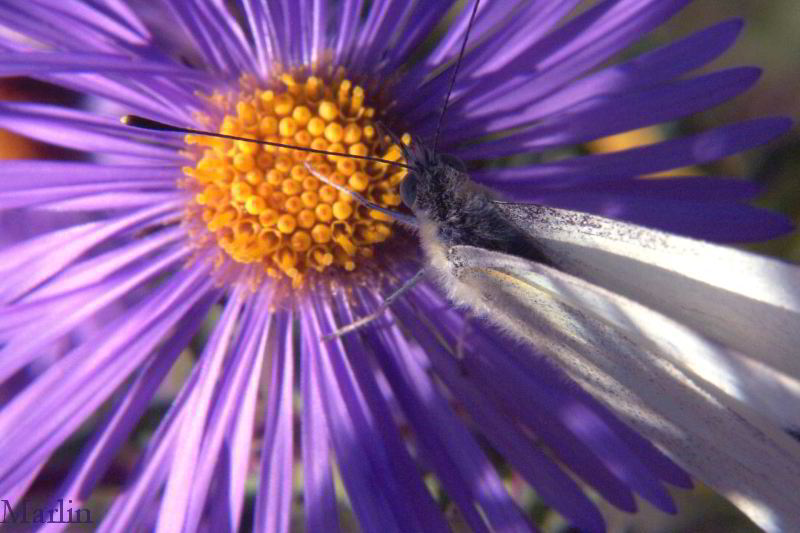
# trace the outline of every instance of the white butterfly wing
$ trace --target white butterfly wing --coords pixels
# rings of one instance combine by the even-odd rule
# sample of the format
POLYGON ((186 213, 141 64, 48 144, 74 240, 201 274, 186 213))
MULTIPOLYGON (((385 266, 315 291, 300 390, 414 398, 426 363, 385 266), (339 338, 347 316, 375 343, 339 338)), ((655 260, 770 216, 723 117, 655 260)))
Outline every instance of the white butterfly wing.
POLYGON ((783 432, 775 423, 700 375, 691 363, 692 358, 728 360, 733 355, 723 347, 662 314, 591 283, 543 265, 478 248, 459 246, 450 249, 449 256, 458 278, 478 291, 489 310, 488 318, 557 362, 569 375, 635 429, 655 443, 691 473, 728 497, 766 531, 800 531, 800 491, 796 490, 800 479, 800 444, 783 432))
MULTIPOLYGON (((796 389, 793 394, 800 395, 800 383, 786 376, 800 378, 800 267, 734 249, 674 235, 589 214, 535 205, 497 203, 498 207, 531 236, 557 268, 653 308, 750 357, 731 363, 737 372, 745 367, 750 368, 753 381, 766 380, 783 389, 796 389)), ((797 407, 765 398, 746 398, 743 391, 736 396, 764 404, 772 402, 771 412, 788 427, 800 428, 800 411, 797 407)), ((727 376, 721 376, 733 393, 738 385, 727 376)))

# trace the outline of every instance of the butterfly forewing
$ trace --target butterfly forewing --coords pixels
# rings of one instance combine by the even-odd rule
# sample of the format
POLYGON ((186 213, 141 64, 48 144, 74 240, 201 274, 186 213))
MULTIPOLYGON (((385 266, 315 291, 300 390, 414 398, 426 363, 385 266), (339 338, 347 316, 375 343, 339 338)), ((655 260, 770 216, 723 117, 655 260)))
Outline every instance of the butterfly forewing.
POLYGON ((557 268, 657 310, 786 374, 800 376, 800 271, 795 266, 738 250, 588 214, 537 205, 497 203, 497 207, 517 225, 523 229, 557 268))

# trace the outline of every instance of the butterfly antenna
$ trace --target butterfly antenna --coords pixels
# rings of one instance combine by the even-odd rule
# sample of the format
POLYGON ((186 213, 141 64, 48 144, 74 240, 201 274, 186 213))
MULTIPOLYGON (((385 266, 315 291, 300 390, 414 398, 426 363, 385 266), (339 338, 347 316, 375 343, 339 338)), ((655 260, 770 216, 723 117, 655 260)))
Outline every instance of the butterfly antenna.
POLYGON ((436 151, 438 143, 443 118, 447 109, 448 103, 456 78, 465 50, 469 35, 471 29, 476 15, 480 0, 476 0, 474 4, 470 19, 465 34, 454 70, 450 80, 449 87, 445 98, 443 107, 438 120, 433 146, 434 153, 436 151))
POLYGON ((325 155, 330 155, 383 163, 401 167, 411 169, 409 165, 395 161, 375 157, 328 151, 274 142, 205 131, 179 127, 134 115, 127 115, 121 118, 122 123, 129 126, 147 130, 180 133, 214 137, 238 141, 247 142, 325 155))

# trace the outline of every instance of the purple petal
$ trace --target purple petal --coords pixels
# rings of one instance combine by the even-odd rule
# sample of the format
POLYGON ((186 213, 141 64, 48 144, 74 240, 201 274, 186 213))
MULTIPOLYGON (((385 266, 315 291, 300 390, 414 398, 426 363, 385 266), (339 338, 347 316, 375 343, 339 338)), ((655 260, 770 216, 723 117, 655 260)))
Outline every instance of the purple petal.
POLYGON ((516 180, 512 182, 492 182, 492 188, 504 194, 507 198, 522 202, 565 194, 606 194, 626 196, 663 197, 673 200, 705 202, 730 202, 750 200, 764 188, 755 183, 733 178, 724 178, 708 176, 684 176, 637 179, 629 177, 612 177, 600 176, 588 183, 574 184, 566 180, 566 184, 547 182, 552 188, 547 187, 538 180, 516 180))
MULTIPOLYGON (((131 340, 148 329, 159 314, 169 312, 168 317, 171 321, 166 327, 165 332, 188 308, 185 301, 175 307, 175 302, 191 289, 197 288, 197 280, 207 273, 206 269, 195 268, 190 272, 175 276, 138 305, 95 334, 92 343, 85 343, 76 347, 54 364, 0 411, 0 426, 5 427, 8 434, 17 423, 17 430, 29 422, 35 422, 35 413, 42 411, 42 416, 48 418, 41 406, 64 406, 74 392, 69 388, 84 385, 84 380, 108 371, 101 363, 116 365, 130 365, 129 361, 109 358, 119 350, 126 348, 133 351, 136 346, 128 346, 131 340), (75 371, 69 374, 71 381, 66 381, 64 376, 70 367, 75 371), (169 288, 176 292, 164 298, 169 288), (60 388, 53 390, 54 384, 62 384, 60 388), (103 342, 98 345, 97 338, 102 338, 103 342), (87 351, 92 354, 87 362, 87 351)), ((159 336, 153 335, 139 339, 139 344, 159 341, 159 336)), ((161 331, 164 326, 157 324, 156 331, 161 331)), ((189 299, 189 304, 197 299, 189 299)), ((107 386, 100 381, 98 385, 107 386)), ((142 357, 147 354, 138 354, 142 357)))
POLYGON ((491 101, 491 106, 479 101, 480 95, 468 95, 464 97, 465 102, 462 106, 455 102, 451 110, 453 116, 463 116, 461 120, 450 120, 450 127, 443 132, 445 140, 449 139, 448 133, 458 136, 458 128, 481 129, 493 124, 492 117, 513 112, 512 116, 506 117, 502 124, 508 127, 533 121, 561 110, 567 109, 583 100, 611 94, 620 94, 665 82, 709 62, 730 47, 741 29, 742 21, 737 19, 720 24, 681 40, 618 65, 612 66, 578 80, 543 98, 539 98, 527 91, 511 90, 491 101))
MULTIPOLYGON (((232 348, 220 377, 214 380, 218 388, 209 404, 209 415, 203 430, 201 445, 196 463, 193 467, 195 471, 191 484, 186 487, 190 493, 183 527, 188 531, 194 531, 198 529, 209 495, 212 491, 212 480, 217 484, 224 484, 227 488, 225 492, 230 493, 230 464, 225 460, 229 455, 222 450, 229 428, 239 415, 236 411, 242 394, 257 362, 263 355, 263 350, 269 329, 268 319, 270 315, 263 312, 269 305, 253 297, 250 302, 245 303, 241 318, 242 323, 236 344, 232 348)), ((231 504, 237 503, 226 497, 222 502, 218 502, 220 520, 224 521, 226 530, 237 531, 239 524, 232 522, 231 504)), ((217 328, 222 328, 226 325, 222 323, 217 328)), ((236 491, 243 494, 243 490, 240 488, 236 491)), ((245 461, 249 463, 249 457, 245 457, 245 461)))
POLYGON ((388 50, 385 71, 389 72, 394 70, 407 59, 409 54, 426 38, 430 35, 436 25, 451 6, 451 2, 443 1, 428 3, 417 3, 407 22, 398 34, 395 42, 388 50))
POLYGON ((145 192, 111 192, 82 195, 71 198, 53 199, 29 206, 33 209, 46 210, 53 212, 90 212, 134 209, 165 202, 175 198, 176 194, 172 191, 167 193, 145 192))
MULTIPOLYGON (((527 473, 536 472, 532 477, 540 481, 534 483, 541 497, 550 502, 558 502, 567 516, 572 518, 576 524, 587 526, 589 530, 602 529, 603 519, 579 487, 530 442, 521 443, 522 436, 512 427, 502 422, 503 415, 495 410, 486 421, 489 426, 484 426, 476 420, 476 425, 482 428, 482 432, 493 444, 498 451, 527 473), (501 431, 488 430, 493 424, 501 431)), ((445 380, 449 388, 459 400, 466 400, 469 406, 484 411, 491 408, 485 406, 486 398, 469 387, 465 388, 449 379, 459 374, 452 354, 442 352, 440 343, 429 336, 424 336, 418 339, 425 348, 424 354, 420 352, 418 362, 429 356, 448 367, 449 371, 436 375, 445 380), (470 402, 474 397, 476 404, 470 402)), ((371 329, 363 332, 370 340, 371 346, 381 347, 383 352, 408 353, 408 346, 403 343, 391 343, 385 346, 379 336, 371 329)), ((365 358, 354 355, 352 360, 361 362, 365 358)), ((374 307, 374 296, 365 299, 373 301, 371 306, 363 306, 367 308, 374 307)), ((463 381, 463 376, 459 376, 455 379, 463 381)), ((414 330, 419 331, 418 323, 414 330)), ((350 318, 346 313, 345 318, 350 318)))
MULTIPOLYGON (((368 411, 374 414, 374 422, 389 459, 388 464, 402 496, 396 499, 400 514, 410 523, 404 525, 404 530, 418 529, 422 531, 448 531, 446 523, 418 473, 417 467, 403 445, 403 437, 398 431, 384 396, 375 380, 375 375, 363 346, 354 336, 348 336, 342 339, 346 349, 344 353, 359 385, 360 390, 369 406, 368 411), (416 522, 412 526, 411 519, 416 522)), ((345 323, 353 322, 353 314, 349 311, 349 298, 342 296, 337 299, 337 308, 342 315, 345 323)))
POLYGON ((214 41, 220 37, 210 26, 199 5, 173 0, 164 2, 165 6, 178 26, 182 29, 185 36, 193 45, 196 51, 200 53, 205 67, 215 74, 230 75, 235 64, 228 49, 224 46, 224 42, 214 41))
MULTIPOLYGON (((464 368, 480 385, 485 394, 528 425, 553 451, 561 459, 612 503, 625 510, 633 510, 635 505, 625 484, 630 483, 653 497, 654 502, 666 503, 663 497, 663 489, 641 468, 639 459, 632 455, 621 445, 614 447, 598 446, 596 441, 590 447, 585 434, 575 434, 573 427, 562 418, 575 404, 568 389, 558 385, 566 380, 539 359, 528 357, 532 371, 527 371, 497 349, 497 343, 502 341, 495 336, 472 335, 468 345, 475 350, 463 360, 464 368)), ((419 299, 415 293, 414 300, 428 314, 437 313, 440 325, 446 324, 445 315, 441 310, 435 311, 431 301, 419 299)), ((516 347, 508 355, 520 350, 516 347)))
POLYGON ((173 186, 182 173, 172 165, 149 167, 145 165, 102 165, 69 161, 24 160, 5 160, 0 163, 0 168, 3 178, 0 182, 0 191, 32 190, 47 187, 62 187, 95 184, 133 183, 149 183, 153 186, 173 186))
POLYGON ((164 347, 159 350, 141 370, 136 380, 122 397, 75 462, 74 466, 59 490, 56 498, 71 499, 78 504, 86 501, 120 449, 125 442, 148 407, 153 396, 175 361, 204 320, 206 314, 217 295, 210 294, 205 300, 197 304, 196 308, 183 319, 176 329, 177 333, 164 347))
MULTIPOLYGON (((115 33, 114 29, 125 33, 124 28, 107 23, 97 24, 89 18, 77 14, 75 10, 65 8, 56 4, 45 6, 32 2, 27 2, 16 0, 9 0, 0 5, 0 25, 10 28, 37 41, 65 49, 74 49, 82 47, 105 52, 121 52, 129 44, 145 44, 140 36, 129 33, 123 36, 115 33), (127 38, 131 39, 133 43, 124 43, 127 38)), ((69 3, 79 6, 83 4, 69 3)))
MULTIPOLYGON (((369 421, 364 419, 370 414, 363 410, 362 401, 352 387, 351 377, 341 366, 341 353, 338 347, 330 348, 323 345, 314 353, 319 354, 319 379, 324 410, 341 475, 354 511, 361 526, 368 531, 383 529, 390 531, 403 531, 403 518, 395 514, 396 505, 391 495, 397 492, 379 445, 371 436, 369 421), (382 488, 378 491, 374 490, 376 485, 382 488)), ((314 309, 303 309, 304 328, 314 332, 313 338, 321 337, 323 331, 331 329, 322 315, 321 305, 315 302, 314 309)))
POLYGON ((794 227, 793 222, 784 215, 758 208, 736 203, 709 201, 672 200, 667 197, 597 193, 574 193, 541 195, 538 199, 540 203, 568 209, 589 212, 612 218, 713 242, 731 243, 740 242, 753 242, 777 237, 792 231, 794 227))
POLYGON ((544 95, 599 64, 665 22, 687 4, 690 0, 611 0, 601 2, 569 21, 537 43, 526 52, 507 64, 504 69, 508 74, 535 70, 542 73, 528 84, 528 88, 538 95, 544 95))
POLYGON ((258 72, 264 77, 271 69, 273 61, 284 62, 280 49, 271 16, 270 6, 255 0, 242 0, 247 28, 252 36, 255 46, 255 52, 258 63, 258 72))
POLYGON ((27 477, 23 478, 13 487, 8 490, 4 495, 5 496, 4 500, 7 500, 12 508, 16 508, 17 504, 20 503, 41 471, 45 466, 46 463, 44 459, 39 467, 33 469, 27 477))
POLYGON ((176 443, 178 432, 183 418, 191 414, 184 408, 196 391, 201 365, 195 365, 156 431, 150 440, 140 459, 135 472, 122 495, 116 499, 100 525, 99 531, 107 533, 114 532, 125 533, 132 530, 140 523, 151 520, 148 529, 152 530, 155 522, 152 509, 157 508, 156 503, 169 470, 170 462, 175 451, 179 447, 176 443))
POLYGON ((284 39, 285 50, 289 60, 289 64, 293 66, 302 66, 304 58, 304 46, 305 36, 304 32, 294 30, 302 28, 303 23, 300 12, 299 3, 291 0, 279 0, 280 10, 282 17, 281 23, 285 30, 283 35, 284 39))
POLYGON ((133 156, 171 162, 179 165, 187 160, 177 152, 181 149, 174 139, 170 139, 161 135, 151 135, 151 132, 142 133, 109 120, 103 120, 88 113, 37 104, 6 103, 0 104, 0 126, 21 135, 53 144, 78 150, 133 156), (159 146, 136 141, 137 137, 166 142, 175 146, 159 146))
POLYGON ((146 29, 130 10, 124 8, 115 2, 103 2, 107 4, 116 3, 110 11, 106 6, 92 5, 79 0, 60 0, 56 1, 40 2, 45 4, 47 9, 63 16, 74 17, 83 23, 107 33, 122 41, 132 44, 141 45, 146 45, 150 36, 146 29))
MULTIPOLYGON (((194 112, 206 111, 207 104, 196 94, 197 88, 180 83, 176 80, 163 78, 157 79, 139 78, 134 75, 129 75, 122 81, 99 74, 43 74, 35 77, 40 80, 120 104, 125 113, 145 115, 149 118, 177 124, 194 124, 194 112)), ((212 80, 202 91, 208 93, 218 86, 217 80, 212 80)))
MULTIPOLYGON (((471 99, 475 105, 479 103, 486 105, 512 92, 526 92, 531 100, 546 95, 604 61, 665 21, 682 8, 689 0, 609 0, 598 3, 531 45, 528 50, 506 65, 497 75, 502 75, 505 83, 499 83, 495 76, 491 76, 488 84, 474 87, 477 96, 471 99), (519 73, 536 72, 537 76, 532 79, 519 73)), ((430 111, 422 105, 413 116, 418 120, 430 111)), ((465 70, 464 75, 469 76, 470 72, 465 70)))
MULTIPOLYGON (((202 284, 198 287, 197 278, 206 270, 196 269, 192 276, 177 276, 128 314, 115 321, 99 332, 100 337, 79 346, 52 366, 12 401, 0 414, 2 426, 9 425, 0 444, 5 458, 2 485, 13 483, 16 477, 23 475, 39 460, 53 451, 148 357, 164 336, 206 292, 191 290, 205 288, 202 284)), ((204 280, 207 290, 208 282, 204 280)))
POLYGON ((790 129, 793 123, 785 117, 759 119, 721 127, 707 132, 617 152, 572 158, 561 161, 522 167, 486 170, 474 172, 472 177, 485 183, 492 183, 496 180, 535 180, 545 186, 579 185, 593 180, 616 176, 630 177, 673 169, 697 163, 707 163, 766 143, 790 129))
MULTIPOLYGON (((744 67, 732 69, 633 93, 590 100, 577 105, 567 112, 546 118, 522 133, 509 136, 503 139, 455 149, 455 154, 468 160, 496 157, 527 151, 535 151, 583 142, 604 136, 645 126, 674 120, 715 106, 742 92, 753 85, 760 75, 760 71, 754 68, 744 67)), ((481 132, 501 130, 505 128, 501 120, 481 132)), ((463 137, 467 138, 477 132, 465 131, 463 137)))
POLYGON ((135 60, 128 56, 96 53, 84 53, 70 52, 66 53, 50 52, 30 52, 26 53, 0 53, 0 76, 4 77, 19 76, 28 76, 45 73, 65 72, 112 73, 125 75, 152 76, 166 76, 181 79, 197 79, 204 80, 208 79, 208 74, 201 71, 161 62, 152 62, 144 60, 135 60))
MULTIPOLYGON (((471 99, 480 99, 480 95, 487 90, 484 86, 477 94, 472 94, 471 87, 481 83, 482 76, 475 73, 476 68, 480 70, 482 66, 497 69, 511 60, 550 31, 567 14, 573 10, 578 0, 555 2, 549 0, 526 2, 521 2, 513 16, 509 17, 507 23, 466 53, 459 70, 459 75, 451 97, 453 105, 449 109, 457 108, 462 95, 469 92, 471 99)), ((407 118, 412 124, 430 114, 439 115, 443 96, 449 85, 453 70, 448 69, 420 87, 414 99, 401 107, 401 112, 407 111, 407 118)), ((495 83, 506 83, 509 77, 506 73, 495 83)), ((431 127, 433 122, 426 124, 431 127)))
MULTIPOLYGON (((230 452, 231 475, 229 492, 226 496, 230 502, 231 516, 230 524, 240 524, 243 507, 245 502, 246 484, 251 468, 251 451, 255 426, 257 405, 260 389, 263 364, 267 346, 270 323, 266 323, 258 349, 258 354, 247 382, 241 393, 241 398, 236 410, 238 414, 228 431, 227 442, 230 452)), ((262 294, 260 302, 256 305, 261 306, 261 313, 270 320, 271 314, 266 304, 271 298, 269 294, 262 294)))
MULTIPOLYGON (((327 3, 323 0, 313 0, 312 2, 310 15, 306 15, 311 21, 310 28, 307 30, 311 40, 311 56, 309 62, 313 64, 320 61, 328 45, 327 38, 326 26, 328 19, 328 10, 327 3)), ((300 5, 305 7, 305 4, 300 5)))
POLYGON ((318 365, 318 352, 311 343, 310 331, 303 329, 301 384, 303 403, 301 430, 302 456, 304 475, 304 506, 307 531, 322 531, 335 533, 339 531, 337 507, 330 464, 330 434, 325 419, 318 365))
POLYGON ((5 192, 0 192, 0 207, 7 209, 19 207, 26 207, 57 210, 104 210, 102 203, 92 207, 103 198, 107 199, 106 209, 111 209, 123 207, 141 207, 145 204, 152 205, 175 197, 174 184, 167 185, 152 181, 132 181, 126 182, 120 181, 115 183, 67 186, 47 188, 39 187, 34 190, 28 190, 5 192), (163 189, 157 192, 143 192, 148 189, 163 189))
POLYGON ((180 206, 181 202, 165 203, 118 218, 113 221, 89 223, 64 229, 33 238, 10 247, 0 253, 0 272, 4 273, 3 280, 0 284, 0 293, 4 302, 12 301, 39 284, 49 279, 89 250, 110 238, 125 232, 146 226, 159 216, 174 210, 180 206))
POLYGON ((139 259, 165 247, 178 240, 186 237, 185 228, 181 227, 164 229, 103 254, 75 264, 66 268, 57 276, 31 294, 25 301, 35 301, 51 297, 58 294, 64 294, 75 289, 88 286, 101 280, 139 259))
POLYGON ((193 6, 204 30, 208 32, 213 40, 213 46, 218 50, 223 50, 228 56, 226 67, 235 66, 237 72, 253 72, 255 68, 255 62, 252 57, 252 51, 243 32, 234 14, 229 11, 226 3, 222 1, 197 3, 193 6))
MULTIPOLYGON (((165 247, 178 239, 185 237, 184 230, 180 227, 157 232, 152 235, 67 268, 49 282, 40 287, 16 304, 0 308, 0 330, 11 333, 16 329, 26 326, 36 321, 43 323, 52 322, 53 318, 75 310, 91 299, 100 296, 105 287, 99 289, 95 286, 101 281, 119 271, 165 247)), ((119 278, 115 278, 111 283, 115 285, 119 278)))
POLYGON ((219 322, 198 363, 201 367, 197 390, 186 407, 192 414, 183 418, 178 435, 182 453, 177 454, 172 463, 165 490, 161 501, 156 530, 160 532, 180 531, 187 520, 187 516, 193 484, 200 473, 196 470, 202 465, 198 458, 208 414, 212 407, 212 400, 237 319, 240 313, 245 289, 238 288, 234 291, 226 305, 219 322))
MULTIPOLYGON (((475 507, 476 502, 486 514, 490 524, 497 528, 501 524, 509 530, 529 530, 530 526, 510 498, 496 472, 476 443, 463 426, 454 416, 423 370, 416 366, 416 359, 407 355, 419 349, 409 345, 393 330, 394 339, 383 342, 390 345, 397 343, 400 350, 392 350, 392 354, 378 346, 374 347, 376 355, 387 378, 416 434, 418 444, 432 462, 439 479, 452 499, 457 503, 467 523, 476 531, 486 531, 484 520, 477 513, 475 507)), ((391 334, 381 329, 379 335, 384 336, 391 334)))
POLYGON ((342 6, 338 10, 340 18, 337 25, 335 52, 335 59, 339 64, 347 62, 358 34, 358 24, 363 5, 363 0, 343 0, 342 6))
MULTIPOLYGON (((432 52, 425 57, 419 66, 412 70, 408 77, 422 79, 432 71, 439 68, 447 62, 455 60, 460 49, 471 14, 470 5, 461 10, 452 24, 448 26, 442 39, 436 46, 432 52)), ((471 33, 472 42, 478 42, 497 30, 496 25, 521 6, 525 5, 525 1, 519 1, 515 6, 511 7, 506 3, 500 4, 492 2, 483 2, 479 6, 471 33)))
POLYGON ((551 0, 532 1, 515 15, 503 29, 488 39, 486 45, 479 47, 468 56, 461 67, 469 78, 483 78, 488 74, 502 69, 512 61, 522 57, 537 43, 554 28, 561 19, 566 16, 579 4, 579 0, 571 0, 555 2, 551 0))
POLYGON ((267 401, 266 426, 261 454, 261 463, 259 489, 256 505, 254 531, 266 533, 277 532, 288 532, 291 524, 291 504, 293 492, 293 416, 294 351, 292 339, 293 333, 291 315, 281 314, 277 319, 276 329, 278 337, 277 350, 271 350, 273 362, 270 376, 269 397, 267 401))
MULTIPOLYGON (((403 100, 399 103, 398 114, 406 117, 418 106, 426 106, 426 109, 440 109, 444 96, 443 92, 452 75, 453 66, 463 40, 472 9, 463 8, 453 23, 448 26, 442 39, 436 46, 432 52, 410 70, 397 84, 395 94, 400 95, 416 95, 413 99, 403 100), (433 79, 439 83, 440 92, 429 91, 424 82, 432 73, 448 62, 454 63, 433 79)), ((471 42, 479 42, 498 31, 497 25, 512 13, 520 9, 526 2, 520 1, 512 8, 506 3, 483 2, 479 6, 470 36, 471 42)))
POLYGON ((384 51, 389 49, 392 42, 392 37, 408 16, 413 7, 414 2, 398 2, 390 0, 377 0, 372 3, 367 19, 362 25, 358 43, 355 47, 355 52, 351 59, 351 63, 355 69, 361 68, 371 61, 382 58, 384 51))
POLYGON ((121 24, 123 24, 138 34, 146 38, 151 37, 146 26, 142 21, 137 13, 129 6, 125 0, 105 0, 103 7, 109 16, 114 18, 121 24))
POLYGON ((425 341, 425 345, 439 376, 443 379, 453 393, 465 406, 474 420, 475 425, 492 444, 525 478, 537 491, 538 495, 544 502, 560 511, 575 526, 584 531, 599 531, 605 529, 603 517, 578 485, 568 476, 529 439, 524 436, 509 416, 497 409, 459 367, 456 359, 434 342, 425 341))

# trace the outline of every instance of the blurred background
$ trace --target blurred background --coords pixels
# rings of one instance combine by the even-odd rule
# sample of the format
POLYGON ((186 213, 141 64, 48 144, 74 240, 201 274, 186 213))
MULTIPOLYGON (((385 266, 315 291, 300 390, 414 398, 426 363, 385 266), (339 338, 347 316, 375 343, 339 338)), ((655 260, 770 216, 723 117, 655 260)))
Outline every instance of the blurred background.
MULTIPOLYGON (((730 17, 740 16, 748 21, 742 35, 732 50, 703 70, 740 65, 759 65, 765 73, 756 88, 718 108, 693 117, 677 126, 682 131, 703 130, 717 125, 768 115, 787 115, 796 120, 800 117, 800 99, 797 94, 800 86, 800 10, 799 0, 695 0, 692 5, 637 46, 636 50, 650 48, 673 40, 730 17)), ((753 525, 724 500, 701 486, 692 491, 673 490, 680 512, 677 516, 664 515, 639 499, 641 512, 635 515, 620 512, 599 502, 612 532, 737 532, 758 531, 753 525)), ((739 176, 763 185, 763 193, 758 200, 759 205, 781 212, 800 223, 800 131, 796 126, 789 134, 768 146, 729 158, 708 168, 709 172, 739 176)), ((159 395, 147 417, 140 424, 136 436, 124 450, 87 506, 100 518, 111 500, 123 488, 126 476, 177 390, 193 358, 188 353, 159 395)), ((94 428, 90 422, 60 450, 33 488, 32 499, 45 500, 56 488, 94 428)), ((36 101, 78 106, 87 104, 78 96, 25 78, 0 81, 0 99, 36 101)), ((82 155, 25 140, 0 130, 0 158, 78 158, 82 155)), ((569 531, 563 521, 538 503, 534 495, 500 463, 501 471, 508 471, 508 486, 525 502, 534 520, 546 531, 569 531)), ((800 262, 800 231, 790 235, 748 247, 761 252, 800 262)), ((600 151, 649 142, 671 133, 663 128, 651 128, 595 143, 589 149, 600 151)), ((348 527, 357 530, 344 507, 346 496, 342 493, 342 515, 348 527)), ((302 530, 302 508, 297 497, 296 522, 298 532, 302 530)), ((459 531, 461 525, 455 509, 448 509, 454 528, 459 531)), ((7 214, 3 219, 5 227, 19 225, 20 218, 10 222, 7 214)), ((300 495, 302 478, 298 477, 296 490, 300 495)), ((203 339, 197 339, 196 346, 202 346, 203 339)), ((250 529, 246 522, 242 530, 250 529)))
MULTIPOLYGON (((724 19, 737 16, 744 18, 746 24, 737 44, 710 67, 724 67, 740 65, 757 65, 763 69, 763 75, 756 87, 723 106, 692 118, 693 126, 703 128, 707 126, 770 115, 786 115, 796 122, 791 132, 768 146, 731 158, 721 163, 725 170, 734 170, 739 175, 760 183, 765 189, 758 205, 781 212, 800 223, 800 129, 797 124, 800 114, 800 100, 798 93, 800 82, 800 3, 796 0, 696 0, 668 24, 653 34, 653 40, 670 40, 724 19)), ((795 231, 791 236, 752 246, 756 250, 800 262, 800 232, 795 231)))

